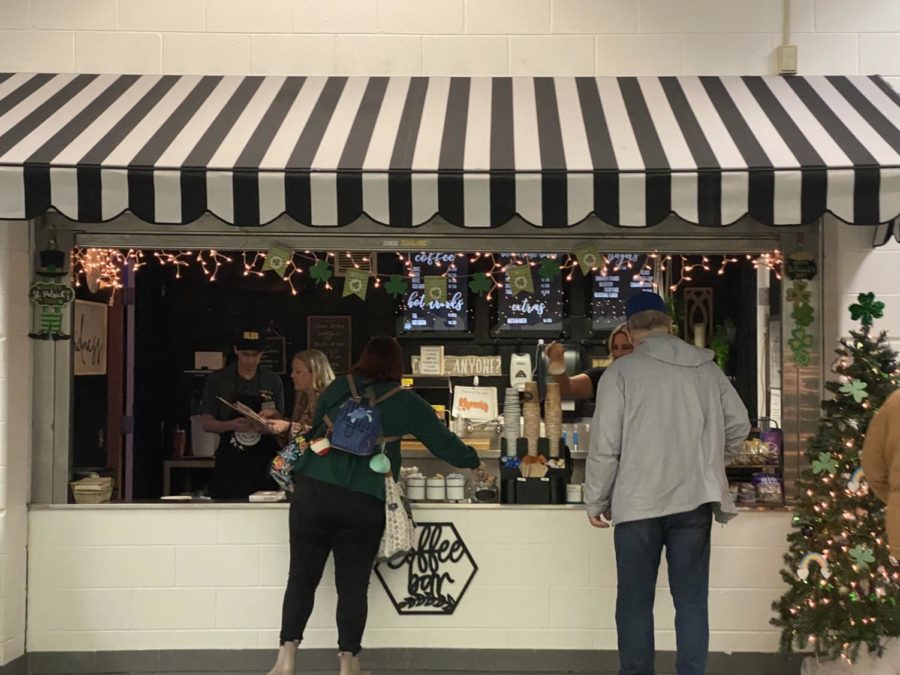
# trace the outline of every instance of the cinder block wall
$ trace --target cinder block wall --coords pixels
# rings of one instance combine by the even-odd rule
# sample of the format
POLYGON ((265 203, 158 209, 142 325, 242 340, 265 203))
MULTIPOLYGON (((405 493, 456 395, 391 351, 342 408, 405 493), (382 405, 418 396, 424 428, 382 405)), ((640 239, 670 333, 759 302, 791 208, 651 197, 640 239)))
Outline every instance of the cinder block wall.
POLYGON ((30 329, 31 309, 28 300, 28 288, 30 284, 29 231, 27 223, 9 223, 0 221, 0 665, 11 661, 24 654, 25 640, 27 505, 30 481, 31 415, 31 342, 27 336, 30 329))
MULTIPOLYGON (((761 74, 774 72, 774 50, 781 40, 783 0, 391 0, 0 0, 0 71, 268 74, 561 75, 761 74)), ((0 495, 0 552, 2 556, 0 665, 22 653, 24 638, 24 536, 30 423, 10 427, 9 420, 30 419, 30 365, 25 297, 28 283, 12 269, 28 260, 24 225, 0 223, 0 495)), ((794 43, 799 46, 800 74, 882 74, 900 90, 900 3, 893 0, 793 0, 791 16, 794 43)), ((825 294, 826 348, 850 325, 845 309, 857 292, 872 290, 885 297, 888 315, 877 325, 900 337, 900 245, 872 252, 868 229, 853 229, 829 219, 826 230, 825 294)))

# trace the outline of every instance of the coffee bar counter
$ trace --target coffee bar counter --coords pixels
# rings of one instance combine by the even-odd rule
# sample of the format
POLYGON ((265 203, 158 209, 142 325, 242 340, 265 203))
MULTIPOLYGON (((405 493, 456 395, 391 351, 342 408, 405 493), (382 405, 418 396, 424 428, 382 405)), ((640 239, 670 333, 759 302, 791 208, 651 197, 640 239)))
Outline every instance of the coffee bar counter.
MULTIPOLYGON (((31 506, 28 518, 28 587, 27 638, 30 650, 58 652, 171 649, 270 649, 277 644, 279 617, 288 564, 288 505, 206 502, 31 506)), ((615 565, 612 530, 591 528, 580 505, 455 504, 420 503, 413 507, 420 533, 418 553, 394 568, 379 564, 372 576, 366 648, 551 649, 615 650, 615 565)), ((725 527, 714 526, 710 601, 713 651, 777 651, 778 634, 769 624, 771 602, 783 592, 779 571, 792 516, 787 511, 745 511, 725 527)), ((337 641, 333 621, 336 597, 330 568, 325 575, 304 645, 332 649, 337 641)), ((656 614, 658 648, 674 649, 673 611, 664 567, 660 575, 656 614)))

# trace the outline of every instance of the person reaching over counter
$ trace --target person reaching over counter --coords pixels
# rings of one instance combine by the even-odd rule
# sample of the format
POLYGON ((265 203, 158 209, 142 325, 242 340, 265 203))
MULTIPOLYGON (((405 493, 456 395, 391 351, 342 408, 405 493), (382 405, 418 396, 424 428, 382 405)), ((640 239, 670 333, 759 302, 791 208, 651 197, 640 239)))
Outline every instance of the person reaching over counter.
MULTIPOLYGON (((552 342, 545 348, 545 353, 550 362, 549 371, 559 385, 562 398, 575 400, 594 399, 599 380, 605 369, 597 367, 593 367, 571 377, 565 374, 564 355, 564 346, 557 342, 552 342)), ((611 333, 608 339, 608 349, 613 362, 620 358, 629 354, 633 351, 634 347, 627 331, 627 325, 623 323, 616 327, 611 333)))
POLYGON ((336 614, 341 675, 360 674, 358 659, 367 618, 367 594, 370 577, 385 526, 385 475, 382 470, 399 479, 401 458, 399 438, 408 434, 416 437, 432 454, 454 466, 473 469, 475 480, 484 481, 489 473, 474 449, 461 441, 435 415, 430 405, 415 392, 401 388, 402 350, 393 337, 373 337, 348 376, 336 379, 319 395, 310 433, 311 448, 333 423, 334 436, 342 424, 351 425, 367 416, 366 411, 356 408, 353 415, 340 414, 348 400, 368 401, 369 408, 377 408, 381 423, 381 454, 365 456, 336 448, 336 438, 329 439, 330 448, 323 455, 311 449, 305 451, 294 466, 294 484, 289 517, 290 539, 290 563, 288 581, 283 603, 282 624, 277 662, 268 675, 286 675, 294 673, 297 651, 313 607, 315 593, 329 555, 333 555, 338 602, 336 614))

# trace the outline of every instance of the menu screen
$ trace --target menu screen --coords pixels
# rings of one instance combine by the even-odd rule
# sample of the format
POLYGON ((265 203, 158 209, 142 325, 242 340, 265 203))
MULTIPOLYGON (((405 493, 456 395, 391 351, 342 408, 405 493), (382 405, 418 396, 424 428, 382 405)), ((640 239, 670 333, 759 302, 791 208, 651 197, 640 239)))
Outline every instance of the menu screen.
POLYGON ((498 330, 544 331, 548 332, 561 331, 563 326, 562 274, 546 278, 540 276, 540 266, 543 260, 553 256, 549 253, 516 254, 515 260, 508 254, 501 254, 499 262, 506 267, 535 263, 530 267, 531 285, 533 289, 515 291, 507 275, 504 279, 504 287, 499 299, 498 330))
POLYGON ((466 279, 468 260, 466 256, 442 252, 419 252, 410 254, 411 265, 407 270, 413 274, 409 279, 410 287, 404 299, 403 331, 433 331, 438 330, 465 331, 467 327, 467 304, 466 279), (447 275, 447 301, 426 300, 424 289, 424 276, 438 276, 447 275))
POLYGON ((630 253, 613 253, 606 256, 609 261, 605 275, 598 271, 593 273, 592 298, 593 330, 611 329, 625 321, 625 305, 632 294, 642 290, 653 290, 653 266, 644 267, 648 257, 644 254, 630 253))

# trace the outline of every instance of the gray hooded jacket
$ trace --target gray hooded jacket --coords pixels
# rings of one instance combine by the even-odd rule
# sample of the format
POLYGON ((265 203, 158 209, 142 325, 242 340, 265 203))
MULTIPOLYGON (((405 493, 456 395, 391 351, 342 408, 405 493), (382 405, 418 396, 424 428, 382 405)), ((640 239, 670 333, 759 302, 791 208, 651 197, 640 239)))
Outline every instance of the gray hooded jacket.
POLYGON ((712 503, 717 521, 726 522, 737 514, 728 489, 725 467, 738 452, 750 429, 747 410, 732 385, 713 360, 713 352, 692 346, 667 333, 650 333, 630 356, 618 360, 607 369, 599 382, 586 466, 585 501, 589 515, 598 515, 611 509, 613 522, 619 523, 659 517, 692 510, 705 503, 712 503))

